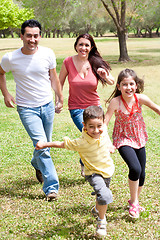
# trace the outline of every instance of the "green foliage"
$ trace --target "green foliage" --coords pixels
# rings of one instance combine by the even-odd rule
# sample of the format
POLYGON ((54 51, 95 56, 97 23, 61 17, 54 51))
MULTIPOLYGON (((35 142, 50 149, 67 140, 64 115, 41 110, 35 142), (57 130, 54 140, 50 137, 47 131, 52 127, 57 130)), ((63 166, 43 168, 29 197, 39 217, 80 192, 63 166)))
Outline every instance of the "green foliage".
POLYGON ((0 0, 0 29, 15 28, 19 28, 23 21, 29 18, 33 18, 33 10, 23 9, 19 9, 18 5, 13 3, 13 0, 0 0))

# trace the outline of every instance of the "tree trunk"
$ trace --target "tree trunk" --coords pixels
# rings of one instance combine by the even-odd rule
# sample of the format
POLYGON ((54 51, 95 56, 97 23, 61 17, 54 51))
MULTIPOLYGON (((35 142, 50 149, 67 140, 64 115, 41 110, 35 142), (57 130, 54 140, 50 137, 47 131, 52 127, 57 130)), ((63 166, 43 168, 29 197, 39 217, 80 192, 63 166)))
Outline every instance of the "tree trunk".
POLYGON ((158 26, 156 30, 156 34, 159 38, 159 27, 158 26))
POLYGON ((119 61, 124 62, 130 61, 130 59, 128 55, 126 40, 126 35, 125 31, 119 31, 117 32, 118 36, 119 46, 120 54, 119 61))

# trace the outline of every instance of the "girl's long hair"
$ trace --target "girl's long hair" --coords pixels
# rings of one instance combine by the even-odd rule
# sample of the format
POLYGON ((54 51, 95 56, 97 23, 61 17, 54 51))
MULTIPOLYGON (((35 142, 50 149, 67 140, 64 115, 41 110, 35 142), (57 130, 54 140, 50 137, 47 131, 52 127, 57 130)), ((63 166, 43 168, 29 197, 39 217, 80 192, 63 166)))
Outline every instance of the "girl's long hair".
POLYGON ((88 60, 92 68, 92 70, 97 79, 100 80, 103 85, 105 85, 107 84, 106 80, 105 80, 102 78, 100 76, 97 72, 97 69, 101 67, 102 68, 104 68, 107 72, 111 70, 111 68, 108 63, 104 60, 103 59, 98 51, 95 43, 93 38, 90 34, 86 33, 84 34, 82 34, 78 36, 76 40, 74 46, 74 48, 77 52, 76 47, 80 38, 84 38, 89 40, 91 44, 91 50, 89 54, 88 60))
POLYGON ((117 85, 120 85, 121 81, 125 78, 132 77, 134 81, 135 81, 137 86, 136 93, 140 93, 144 91, 144 80, 139 78, 135 72, 134 70, 130 69, 125 69, 123 70, 119 73, 115 89, 112 93, 111 96, 104 102, 108 103, 110 102, 112 98, 116 97, 121 95, 121 91, 119 90, 117 85))

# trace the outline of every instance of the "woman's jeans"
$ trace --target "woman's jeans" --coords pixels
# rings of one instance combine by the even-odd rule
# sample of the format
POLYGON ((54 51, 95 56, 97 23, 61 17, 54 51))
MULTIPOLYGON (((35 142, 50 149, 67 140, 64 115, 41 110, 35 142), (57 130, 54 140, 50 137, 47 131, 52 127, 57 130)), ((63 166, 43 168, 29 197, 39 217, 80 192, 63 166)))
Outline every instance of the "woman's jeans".
MULTIPOLYGON (((55 110, 54 105, 52 100, 51 102, 43 106, 31 108, 25 107, 17 106, 17 110, 19 114, 21 121, 30 137, 33 143, 33 144, 35 148, 37 141, 41 140, 45 142, 53 140, 52 139, 53 122, 55 110)), ((43 186, 43 190, 46 195, 47 195, 51 192, 53 192, 57 193, 59 188, 59 182, 56 170, 50 155, 50 149, 48 148, 44 148, 46 149, 36 150, 34 148, 33 157, 31 163, 35 169, 37 169, 41 171, 44 182, 43 186)))
MULTIPOLYGON (((80 131, 82 132, 83 125, 82 121, 83 123, 83 115, 84 109, 72 109, 71 111, 70 109, 70 114, 73 121, 76 126, 79 130, 80 131)), ((83 167, 84 165, 83 163, 80 158, 80 163, 83 167)))

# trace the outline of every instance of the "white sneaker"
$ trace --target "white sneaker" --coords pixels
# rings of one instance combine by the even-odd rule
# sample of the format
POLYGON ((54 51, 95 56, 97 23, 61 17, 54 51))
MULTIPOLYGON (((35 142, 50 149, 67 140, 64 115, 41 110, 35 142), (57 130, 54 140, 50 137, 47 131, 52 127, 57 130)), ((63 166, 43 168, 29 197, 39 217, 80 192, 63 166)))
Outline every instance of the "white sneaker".
POLYGON ((100 220, 99 218, 97 221, 97 225, 96 234, 100 236, 105 236, 107 234, 106 231, 106 223, 107 225, 106 219, 100 220))

